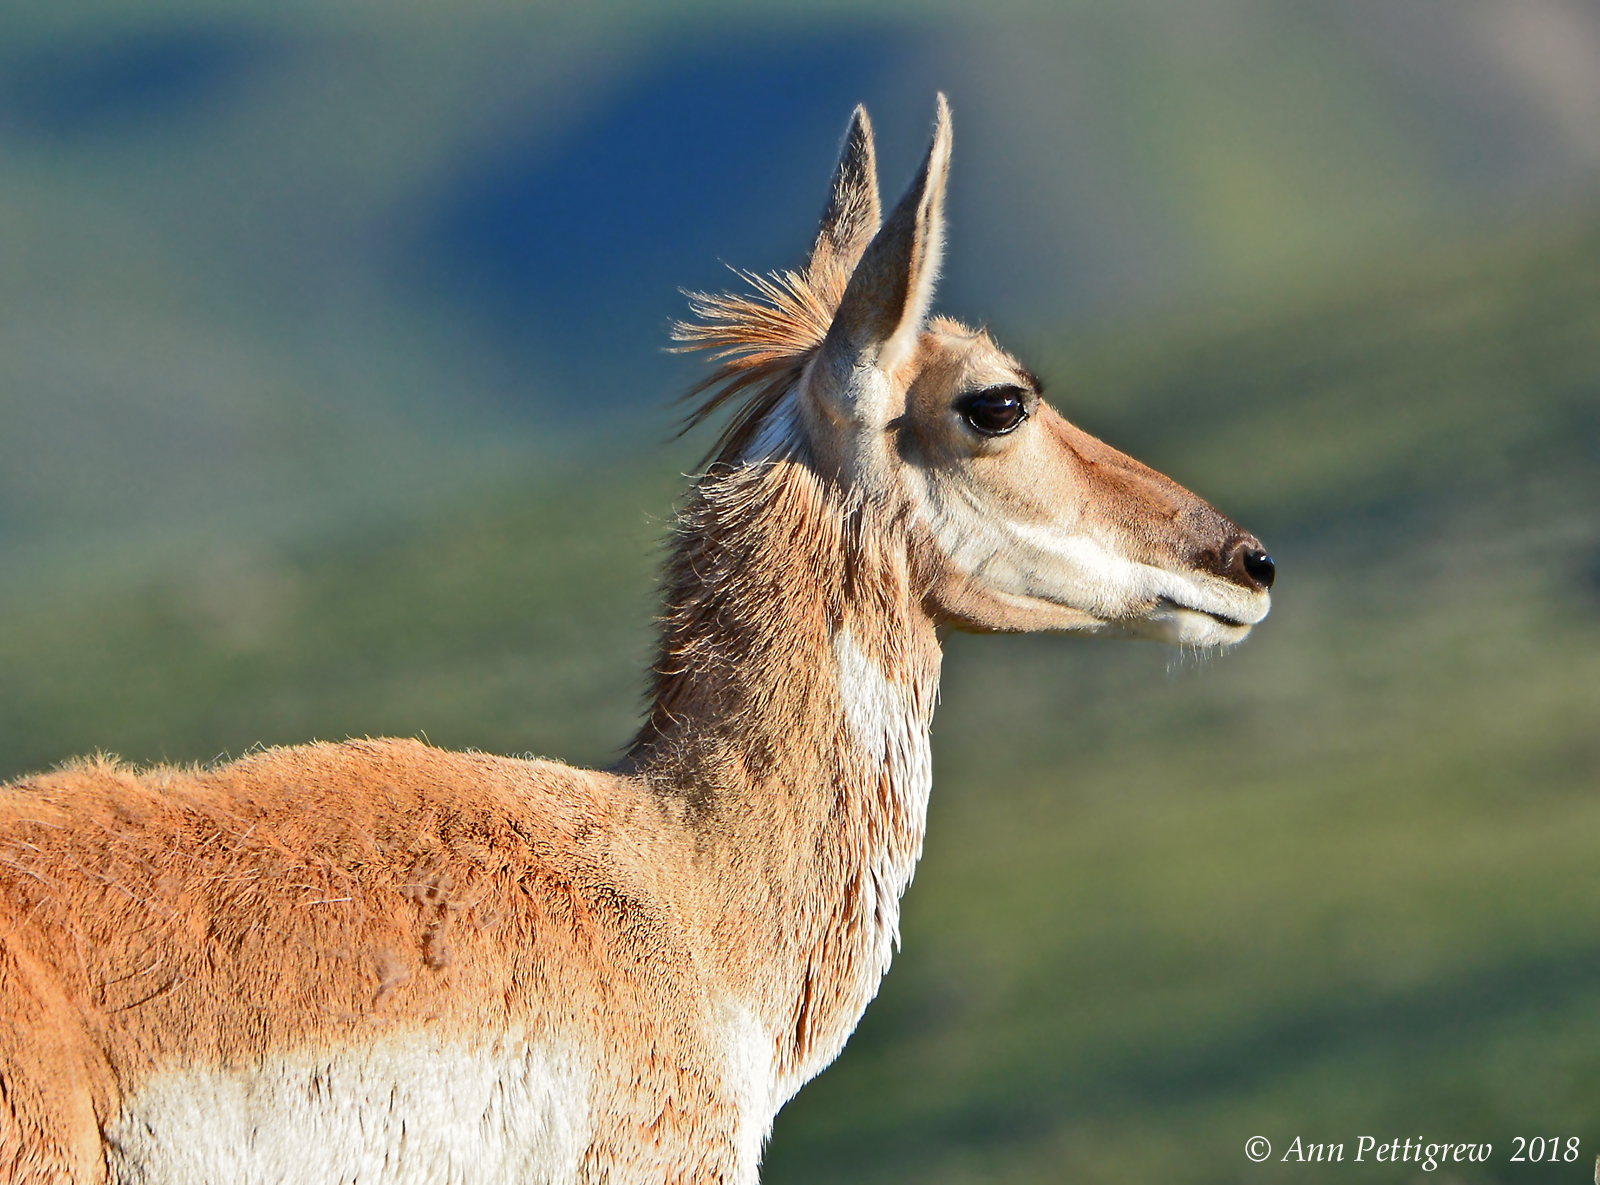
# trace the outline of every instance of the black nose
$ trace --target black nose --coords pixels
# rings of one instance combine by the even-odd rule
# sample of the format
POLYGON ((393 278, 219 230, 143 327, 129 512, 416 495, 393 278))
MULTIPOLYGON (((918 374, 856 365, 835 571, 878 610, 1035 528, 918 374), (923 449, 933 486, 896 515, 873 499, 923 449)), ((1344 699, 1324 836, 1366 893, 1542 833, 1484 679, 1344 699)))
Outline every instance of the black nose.
POLYGON ((1264 588, 1271 589, 1275 576, 1275 563, 1267 552, 1259 548, 1251 548, 1243 551, 1241 558, 1246 573, 1251 579, 1264 588))

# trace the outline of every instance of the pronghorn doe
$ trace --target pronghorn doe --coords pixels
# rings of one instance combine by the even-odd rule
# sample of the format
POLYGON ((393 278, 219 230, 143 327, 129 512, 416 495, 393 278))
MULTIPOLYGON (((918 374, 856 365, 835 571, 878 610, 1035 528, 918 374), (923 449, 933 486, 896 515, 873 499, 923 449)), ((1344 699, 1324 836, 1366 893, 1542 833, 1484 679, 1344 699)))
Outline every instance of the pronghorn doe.
POLYGON ((605 773, 380 739, 269 750, 214 769, 132 769, 99 759, 15 782, 0 795, 0 1173, 6 1181, 259 1182, 522 1180, 546 1182, 752 1182, 776 1110, 837 1055, 881 981, 898 938, 898 904, 922 847, 942 630, 1074 630, 1212 647, 1240 641, 1267 612, 1273 567, 1257 540, 1180 486, 1073 427, 1040 399, 1039 382, 986 335, 928 313, 941 253, 951 126, 942 96, 932 144, 909 191, 881 225, 870 123, 855 111, 815 246, 803 270, 755 280, 754 295, 699 297, 684 342, 721 351, 698 416, 729 405, 734 413, 678 524, 649 717, 620 766, 605 773))

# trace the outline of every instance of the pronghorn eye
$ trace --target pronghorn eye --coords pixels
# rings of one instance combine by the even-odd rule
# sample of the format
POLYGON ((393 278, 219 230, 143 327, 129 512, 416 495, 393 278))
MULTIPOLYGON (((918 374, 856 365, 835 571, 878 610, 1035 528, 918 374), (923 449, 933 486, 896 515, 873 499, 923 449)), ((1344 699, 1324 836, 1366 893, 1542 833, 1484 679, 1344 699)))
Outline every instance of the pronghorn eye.
POLYGON ((998 386, 981 390, 963 397, 955 406, 962 419, 975 431, 984 436, 1000 436, 1011 432, 1028 418, 1023 389, 1015 386, 998 386))

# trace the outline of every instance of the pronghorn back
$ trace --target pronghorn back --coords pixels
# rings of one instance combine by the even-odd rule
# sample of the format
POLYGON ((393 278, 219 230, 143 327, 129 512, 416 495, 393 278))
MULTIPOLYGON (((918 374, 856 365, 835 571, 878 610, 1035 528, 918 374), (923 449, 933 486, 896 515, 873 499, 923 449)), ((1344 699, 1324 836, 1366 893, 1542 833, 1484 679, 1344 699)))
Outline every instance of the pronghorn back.
POLYGON ((268 750, 216 768, 139 770, 97 758, 0 788, 0 1181, 392 1182, 521 1178, 552 1183, 753 1182, 775 1112, 841 1051, 899 946, 899 906, 921 852, 932 776, 929 737, 945 631, 1067 630, 1217 647, 1240 641, 1267 613, 1274 566, 1258 541, 1190 492, 1074 427, 1043 400, 1040 381, 988 335, 932 314, 952 132, 942 96, 933 141, 905 197, 884 216, 866 112, 854 113, 814 246, 802 269, 753 279, 751 294, 697 297, 679 342, 717 353, 695 419, 726 410, 729 420, 677 523, 647 719, 619 765, 606 773, 381 739, 268 750))

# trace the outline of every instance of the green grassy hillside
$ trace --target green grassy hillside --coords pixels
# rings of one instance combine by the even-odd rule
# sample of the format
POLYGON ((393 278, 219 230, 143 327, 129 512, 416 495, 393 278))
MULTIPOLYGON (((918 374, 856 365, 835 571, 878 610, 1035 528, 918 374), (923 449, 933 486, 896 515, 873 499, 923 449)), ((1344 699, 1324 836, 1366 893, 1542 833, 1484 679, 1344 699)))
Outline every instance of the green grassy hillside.
POLYGON ((104 748, 136 760, 205 760, 264 744, 361 735, 426 735, 441 746, 548 753, 591 763, 607 761, 634 725, 641 671, 648 656, 653 574, 676 480, 654 457, 649 468, 607 472, 555 466, 511 486, 449 503, 428 516, 290 547, 219 547, 191 567, 117 592, 12 598, 0 636, 0 762, 7 774, 48 764, 69 753, 104 748))
MULTIPOLYGON (((1255 311, 1208 312, 1077 343, 1046 367, 1055 401, 1081 422, 1188 483, 1266 539, 1281 567, 1273 614, 1247 645, 1216 659, 1054 637, 955 638, 948 651, 928 852, 905 909, 905 951, 844 1058, 779 1117, 767 1180, 1181 1182, 1417 1179, 1416 1166, 1250 1164, 1247 1138, 1355 1142, 1361 1135, 1494 1142, 1494 1162, 1436 1174, 1454 1181, 1576 1180, 1584 1165, 1508 1165, 1514 1135, 1582 1136, 1584 1161, 1600 1147, 1600 881, 1593 836, 1600 833, 1600 219, 1412 258, 1255 311)), ((654 552, 685 457, 675 452, 544 472, 387 528, 274 550, 239 548, 135 589, 31 597, 20 586, 0 608, 0 764, 8 774, 97 746, 137 759, 204 760, 254 744, 369 733, 425 734, 435 742, 603 761, 629 734, 646 650, 654 552)))

